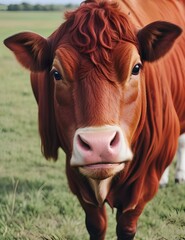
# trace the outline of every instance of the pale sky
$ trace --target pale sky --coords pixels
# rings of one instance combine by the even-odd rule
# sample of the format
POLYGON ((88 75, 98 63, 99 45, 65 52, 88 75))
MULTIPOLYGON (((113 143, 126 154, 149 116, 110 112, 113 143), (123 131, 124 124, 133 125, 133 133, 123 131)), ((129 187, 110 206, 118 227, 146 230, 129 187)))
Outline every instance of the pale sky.
POLYGON ((78 4, 82 2, 82 0, 0 0, 0 4, 18 4, 24 2, 32 4, 65 4, 69 3, 78 4))

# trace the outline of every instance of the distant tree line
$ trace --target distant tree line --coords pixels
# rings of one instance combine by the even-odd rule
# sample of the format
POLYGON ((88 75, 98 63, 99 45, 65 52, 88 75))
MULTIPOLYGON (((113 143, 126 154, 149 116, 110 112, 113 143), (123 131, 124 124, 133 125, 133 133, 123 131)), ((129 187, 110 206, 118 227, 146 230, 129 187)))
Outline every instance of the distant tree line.
POLYGON ((46 5, 36 4, 34 5, 24 2, 20 4, 9 4, 7 7, 7 11, 59 11, 64 9, 65 8, 72 8, 76 6, 72 4, 60 5, 53 5, 55 4, 46 5))

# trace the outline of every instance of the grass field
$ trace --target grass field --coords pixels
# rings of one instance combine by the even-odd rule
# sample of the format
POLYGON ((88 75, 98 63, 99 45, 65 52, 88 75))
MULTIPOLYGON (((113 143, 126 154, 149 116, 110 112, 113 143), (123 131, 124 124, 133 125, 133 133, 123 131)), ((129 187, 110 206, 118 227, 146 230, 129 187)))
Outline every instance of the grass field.
MULTIPOLYGON (((31 89, 29 79, 29 73, 19 66, 12 54, 2 45, 3 39, 14 33, 27 30, 37 32, 47 37, 62 21, 62 14, 58 12, 0 12, 0 239, 11 240, 35 240, 39 239, 52 240, 87 240, 88 238, 84 223, 84 214, 76 198, 69 191, 65 175, 65 157, 61 150, 60 155, 60 159, 55 163, 45 161, 40 152, 40 142, 37 129, 37 107, 31 89)), ((175 185, 173 179, 173 168, 168 188, 159 190, 158 195, 148 204, 139 220, 138 229, 136 240, 180 240, 185 239, 185 186, 179 185, 175 185)), ((107 240, 115 240, 115 214, 107 205, 109 218, 109 223, 107 235, 107 240)))

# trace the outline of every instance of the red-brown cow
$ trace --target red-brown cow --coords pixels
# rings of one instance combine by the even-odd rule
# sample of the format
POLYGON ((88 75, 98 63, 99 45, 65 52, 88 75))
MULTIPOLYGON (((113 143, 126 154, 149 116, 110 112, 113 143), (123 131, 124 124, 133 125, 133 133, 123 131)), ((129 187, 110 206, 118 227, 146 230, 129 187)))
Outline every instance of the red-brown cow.
POLYGON ((183 0, 173 1, 159 0, 155 1, 131 0, 104 1, 98 0, 86 0, 77 10, 66 14, 66 20, 51 36, 46 39, 35 33, 27 32, 17 34, 5 40, 5 45, 12 50, 21 64, 31 71, 31 81, 34 94, 38 103, 39 113, 39 128, 42 144, 44 157, 57 159, 57 151, 60 146, 66 152, 66 172, 70 188, 77 196, 86 214, 86 224, 91 240, 104 240, 107 223, 104 202, 117 209, 117 233, 118 239, 133 239, 135 234, 137 221, 146 203, 151 200, 157 191, 160 178, 164 170, 170 163, 176 151, 178 136, 185 131, 185 34, 181 32, 185 26, 185 8, 183 0))

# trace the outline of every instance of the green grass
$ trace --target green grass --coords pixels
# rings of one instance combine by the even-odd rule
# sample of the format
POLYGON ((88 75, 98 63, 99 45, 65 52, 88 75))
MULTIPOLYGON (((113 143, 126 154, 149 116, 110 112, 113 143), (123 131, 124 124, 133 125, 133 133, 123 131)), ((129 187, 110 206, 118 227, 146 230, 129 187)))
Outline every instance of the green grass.
MULTIPOLYGON (((84 214, 75 196, 70 193, 65 176, 65 157, 62 151, 60 151, 60 159, 55 163, 45 161, 40 152, 40 141, 37 128, 37 108, 30 85, 28 72, 19 66, 12 54, 2 44, 3 39, 14 33, 27 30, 37 32, 44 36, 50 35, 62 21, 62 14, 58 12, 0 12, 0 239, 11 240, 33 240, 37 239, 46 240, 87 240, 88 238, 84 223, 84 214)), ((175 185, 171 176, 169 187, 165 189, 160 189, 157 196, 148 204, 139 220, 138 229, 136 240, 180 240, 185 239, 185 187, 181 185, 175 185)), ((109 225, 106 240, 115 240, 115 215, 108 206, 109 225)))

